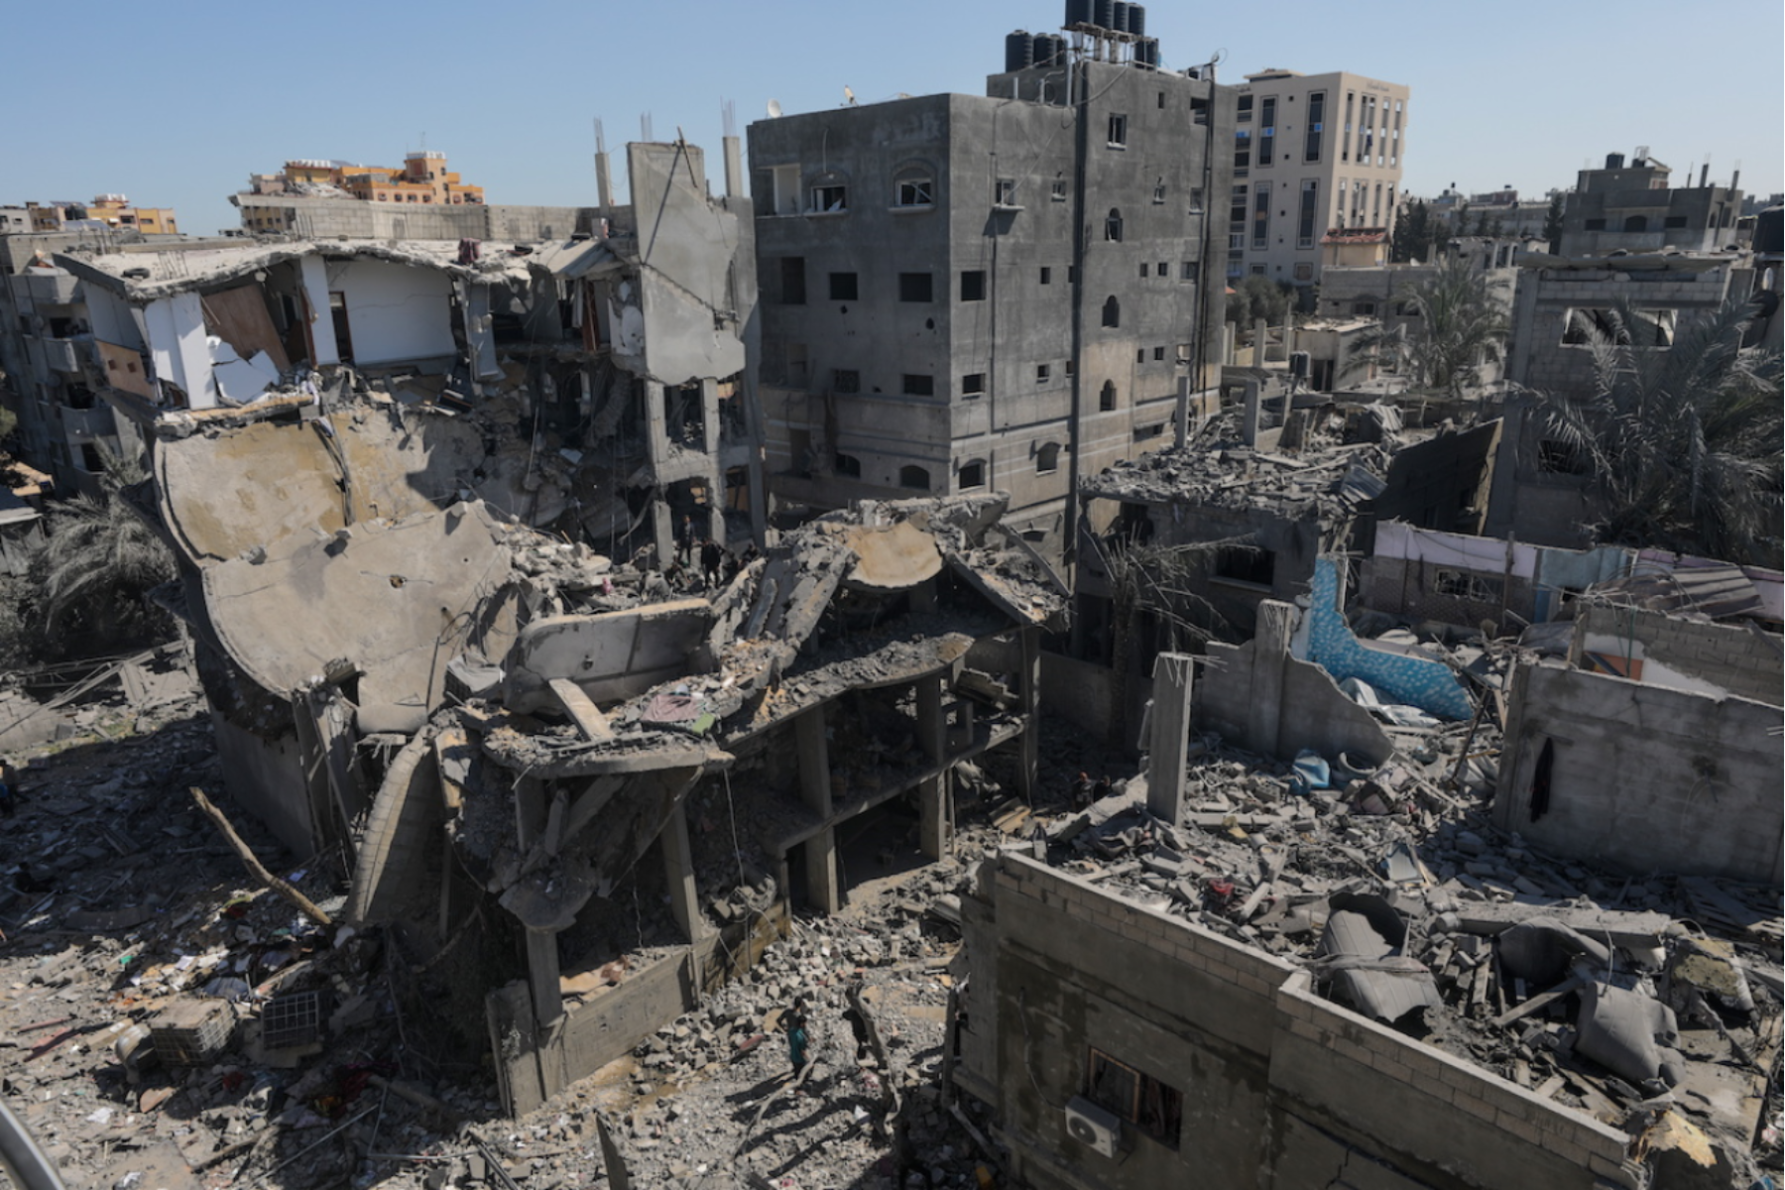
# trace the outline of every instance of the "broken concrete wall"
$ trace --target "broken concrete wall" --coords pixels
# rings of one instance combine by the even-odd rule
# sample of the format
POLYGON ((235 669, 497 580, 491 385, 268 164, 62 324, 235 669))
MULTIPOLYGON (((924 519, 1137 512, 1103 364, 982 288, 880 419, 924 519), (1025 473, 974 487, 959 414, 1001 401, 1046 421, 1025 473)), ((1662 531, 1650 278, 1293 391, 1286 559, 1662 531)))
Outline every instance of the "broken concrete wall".
POLYGON ((749 214, 743 220, 707 197, 703 151, 687 144, 628 144, 629 181, 637 229, 640 298, 647 331, 644 343, 644 371, 653 378, 675 385, 699 378, 722 378, 742 371, 745 363, 742 335, 746 311, 740 311, 731 265, 739 250, 751 251, 749 214))
MULTIPOLYGON (((1354 1148, 1380 1157, 1421 1186, 1605 1188, 1641 1184, 1625 1162, 1626 1137, 1619 1131, 1315 995, 1305 971, 1275 989, 1270 1069, 1272 1150, 1258 1184, 1288 1188, 1351 1183, 1356 1175, 1354 1148)), ((1402 1183, 1357 1180, 1358 1186, 1402 1183)))
POLYGON ((244 729, 213 708, 211 719, 226 786, 232 799, 262 822, 277 839, 299 858, 310 856, 320 843, 311 811, 311 793, 304 777, 304 757, 297 735, 285 734, 269 739, 244 729))
POLYGON ((144 330, 157 380, 175 385, 185 394, 188 407, 196 410, 216 406, 216 390, 206 338, 201 299, 197 293, 183 293, 151 302, 143 309, 144 330))
POLYGON ((1315 664, 1293 658, 1286 648, 1261 635, 1240 646, 1211 641, 1194 693, 1195 722, 1199 728, 1215 731, 1230 742, 1261 755, 1291 760, 1301 749, 1310 749, 1335 762, 1343 752, 1355 763, 1378 764, 1387 760, 1394 750, 1392 741, 1369 711, 1341 691, 1331 675, 1315 664))
POLYGON ((1599 604, 1585 608, 1577 616, 1571 661, 1584 668, 1616 672, 1640 682, 1713 695, 1728 694, 1777 706, 1785 702, 1785 661, 1778 638, 1746 623, 1703 623, 1667 613, 1599 604), (1593 664, 1589 654, 1608 660, 1611 665, 1593 664))
POLYGON ((1609 864, 1636 872, 1662 871, 1781 883, 1781 839, 1785 832, 1785 761, 1778 742, 1782 719, 1779 707, 1734 697, 1719 699, 1550 664, 1525 664, 1515 672, 1510 688, 1508 722, 1493 813, 1497 825, 1552 853, 1609 864))
POLYGON ((453 338, 451 306, 452 280, 445 272, 376 260, 325 260, 325 274, 329 292, 343 294, 353 362, 360 366, 436 359, 451 360, 458 350, 453 338))
POLYGON ((574 681, 591 700, 606 701, 635 697, 663 681, 692 672, 712 618, 712 608, 705 599, 683 599, 591 616, 554 616, 535 621, 520 631, 508 656, 505 702, 510 709, 525 712, 554 706, 548 683, 559 678, 574 681))
POLYGON ((1338 682, 1354 677, 1371 685, 1387 700, 1409 705, 1448 719, 1467 719, 1473 715, 1473 706, 1465 690, 1448 666, 1438 660, 1390 651, 1359 640, 1352 631, 1342 611, 1338 570, 1334 559, 1323 556, 1316 565, 1310 607, 1309 659, 1320 665, 1338 682))
POLYGON ((1289 1190, 1333 1183, 1337 1171, 1358 1185, 1469 1190, 1522 1185, 1585 1189, 1638 1184, 1622 1164, 1624 1135, 1315 996, 1290 965, 1030 860, 1007 853, 981 866, 974 895, 963 899, 964 934, 972 962, 958 1082, 994 1105, 1012 1156, 1012 1181, 1049 1190, 1095 1186, 1121 1190, 1193 1183, 1289 1190), (1069 1135, 1063 1106, 1088 1092, 1087 1068, 1093 1048, 1182 1094, 1182 1121, 1175 1146, 1153 1138, 1130 1121, 1121 1121, 1118 1156, 1106 1157, 1069 1135))

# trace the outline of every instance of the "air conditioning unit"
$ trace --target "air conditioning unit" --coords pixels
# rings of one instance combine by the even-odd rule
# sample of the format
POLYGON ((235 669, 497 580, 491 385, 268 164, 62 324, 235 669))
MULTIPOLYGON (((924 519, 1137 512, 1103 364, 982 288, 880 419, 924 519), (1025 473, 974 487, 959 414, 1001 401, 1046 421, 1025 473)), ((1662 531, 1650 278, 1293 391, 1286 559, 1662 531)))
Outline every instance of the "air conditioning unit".
POLYGON ((1068 1133, 1074 1139, 1106 1157, 1115 1157, 1120 1136, 1120 1119, 1110 1111, 1087 1100, 1081 1096, 1075 1096, 1066 1105, 1064 1114, 1068 1133))

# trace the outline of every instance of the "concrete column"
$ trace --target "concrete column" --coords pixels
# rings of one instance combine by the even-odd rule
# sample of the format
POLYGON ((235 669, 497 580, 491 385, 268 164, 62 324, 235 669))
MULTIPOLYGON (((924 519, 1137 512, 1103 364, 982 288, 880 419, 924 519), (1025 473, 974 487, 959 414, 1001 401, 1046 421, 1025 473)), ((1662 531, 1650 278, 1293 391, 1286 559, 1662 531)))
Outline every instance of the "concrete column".
POLYGON ((708 536, 723 545, 727 538, 724 510, 727 492, 723 467, 720 461, 720 418, 717 381, 704 378, 700 383, 703 436, 703 448, 709 461, 708 483, 710 487, 708 536))
POLYGON ((550 1026, 563 1015, 561 976, 555 931, 526 929, 529 976, 536 1018, 540 1026, 550 1026))
POLYGON ((1253 367, 1261 368, 1267 363, 1268 321, 1264 318, 1255 318, 1254 323, 1254 344, 1253 367))
MULTIPOLYGON (((825 708, 821 705, 804 713, 795 720, 795 733, 798 750, 801 794, 805 805, 821 820, 827 820, 834 810, 828 759, 825 708)), ((841 909, 841 893, 837 871, 835 829, 827 826, 806 841, 805 848, 808 895, 813 904, 827 914, 841 909)))
POLYGON ((1262 415, 1262 397, 1260 381, 1248 378, 1245 382, 1243 414, 1242 412, 1242 441, 1249 446, 1256 446, 1262 415))
POLYGON ((687 822, 686 805, 684 800, 676 806, 660 835, 672 914, 683 933, 693 947, 690 958, 693 983, 697 999, 704 982, 699 945, 707 931, 700 913, 698 895, 687 822))
POLYGON ((743 197, 744 193, 740 139, 736 136, 727 135, 722 138, 722 144, 725 192, 728 197, 743 197))
POLYGON ((1193 660, 1188 654, 1162 653, 1157 657, 1154 669, 1148 780, 1148 809, 1154 816, 1174 825, 1179 823, 1183 807, 1184 771, 1188 749, 1188 736, 1193 678, 1193 660))
POLYGON ((1019 708, 1024 718, 1024 729, 1018 739, 1017 790, 1032 807, 1036 790, 1040 725, 1039 716, 1041 673, 1040 650, 1040 629, 1032 626, 1019 631, 1022 656, 1018 681, 1019 708))
MULTIPOLYGON (((948 854, 951 816, 948 811, 949 774, 947 770, 919 784, 920 824, 920 846, 925 855, 936 861, 948 854)), ((941 762, 946 758, 946 726, 943 715, 943 682, 940 676, 922 678, 916 683, 918 734, 920 746, 930 761, 941 762)))
POLYGON ((1259 605, 1253 648, 1254 653, 1247 747, 1266 756, 1277 756, 1280 733, 1285 672, 1288 662, 1294 615, 1293 605, 1268 599, 1259 605))
POLYGON ((1187 374, 1178 378, 1176 410, 1176 426, 1174 440, 1176 448, 1182 450, 1187 443, 1188 435, 1191 377, 1187 374))
POLYGON ((605 150, 595 153, 595 163, 598 205, 605 211, 613 207, 613 195, 611 181, 611 164, 609 154, 605 150))

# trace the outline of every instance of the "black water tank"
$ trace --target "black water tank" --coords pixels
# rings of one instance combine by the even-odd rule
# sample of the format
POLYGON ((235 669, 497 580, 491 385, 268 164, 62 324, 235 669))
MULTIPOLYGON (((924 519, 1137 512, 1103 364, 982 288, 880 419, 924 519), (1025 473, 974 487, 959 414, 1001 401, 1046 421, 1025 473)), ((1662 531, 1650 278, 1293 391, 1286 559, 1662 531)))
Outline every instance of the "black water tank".
POLYGON ((1114 20, 1115 0, 1093 0, 1093 24, 1099 28, 1108 29, 1114 29, 1114 20))
POLYGON ((1154 38, 1143 38, 1135 44, 1134 55, 1134 61, 1138 64, 1154 68, 1159 66, 1159 53, 1158 40, 1154 38))
POLYGON ((1027 31, 1018 30, 1008 34, 1006 38, 1006 57, 1005 72, 1011 72, 1024 69, 1033 64, 1033 39, 1027 31))
POLYGON ((1608 170, 1622 169, 1625 164, 1625 156, 1620 153, 1611 153, 1606 156, 1605 167, 1608 170))
POLYGON ((1111 28, 1117 32, 1124 33, 1129 32, 1128 24, 1131 5, 1128 0, 1114 0, 1111 28))
POLYGON ((1754 250, 1759 253, 1776 255, 1785 250, 1785 234, 1782 234, 1782 208, 1775 206, 1763 210, 1757 215, 1753 242, 1754 250))
POLYGON ((1146 31, 1145 26, 1145 6, 1137 3, 1129 3, 1128 10, 1127 32, 1136 36, 1144 36, 1146 31))
POLYGON ((1066 0, 1065 9, 1065 26, 1070 27, 1080 25, 1088 25, 1093 23, 1094 8, 1093 0, 1066 0))
POLYGON ((1054 35, 1040 34, 1033 38, 1033 64, 1037 66, 1055 66, 1064 64, 1066 44, 1065 39, 1054 35))

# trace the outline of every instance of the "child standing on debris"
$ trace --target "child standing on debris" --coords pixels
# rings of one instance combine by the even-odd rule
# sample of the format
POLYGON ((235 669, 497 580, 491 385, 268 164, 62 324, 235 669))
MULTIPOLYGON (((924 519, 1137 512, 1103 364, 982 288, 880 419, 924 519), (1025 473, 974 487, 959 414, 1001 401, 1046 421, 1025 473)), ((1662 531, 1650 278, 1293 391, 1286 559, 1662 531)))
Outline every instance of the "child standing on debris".
POLYGON ((686 568, 692 564, 696 540, 695 532, 691 516, 684 515, 678 540, 677 563, 686 568))
POLYGON ((803 996, 795 999, 791 1008, 782 1020, 782 1026, 787 1034, 793 1078, 797 1081, 806 1066, 809 1041, 807 1026, 806 1002, 803 996))

